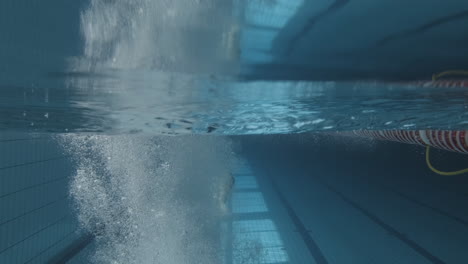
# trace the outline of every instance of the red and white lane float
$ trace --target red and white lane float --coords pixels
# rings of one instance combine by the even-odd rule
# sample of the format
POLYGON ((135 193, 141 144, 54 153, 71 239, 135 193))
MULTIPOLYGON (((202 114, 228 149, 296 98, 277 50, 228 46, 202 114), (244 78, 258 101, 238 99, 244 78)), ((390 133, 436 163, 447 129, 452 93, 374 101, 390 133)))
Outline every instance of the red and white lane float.
POLYGON ((427 146, 461 153, 468 154, 468 130, 451 131, 447 130, 374 130, 356 130, 351 132, 352 134, 357 136, 373 138, 377 139, 394 141, 404 143, 415 144, 423 146, 427 146))
POLYGON ((411 82, 410 84, 415 86, 430 87, 441 87, 445 88, 452 87, 468 87, 468 80, 438 80, 436 81, 423 81, 411 82))
MULTIPOLYGON (((435 169, 430 162, 429 154, 431 146, 432 147, 455 152, 464 154, 468 154, 468 130, 458 130, 456 131, 448 130, 377 130, 358 130, 354 131, 350 131, 351 135, 376 139, 394 141, 404 143, 420 145, 426 147, 426 162, 429 168, 434 172, 438 174, 448 176, 468 173, 468 168, 461 170, 449 172, 445 172, 435 169)), ((432 81, 426 81, 412 82, 411 85, 427 87, 468 87, 468 70, 449 70, 432 75, 432 81), (457 79, 443 79, 447 77, 457 77, 457 79)))
POLYGON ((464 154, 468 154, 468 130, 459 130, 457 131, 445 130, 372 130, 357 130, 349 132, 352 135, 362 137, 378 139, 379 140, 385 140, 417 145, 426 146, 426 162, 429 168, 435 173, 446 176, 459 175, 459 174, 468 173, 468 168, 466 169, 456 171, 446 172, 438 170, 431 165, 429 155, 430 151, 430 147, 456 152, 464 154))
POLYGON ((468 80, 467 78, 468 74, 468 70, 449 70, 443 72, 437 73, 432 76, 432 80, 424 81, 411 82, 410 84, 415 86, 430 87, 446 87, 444 88, 453 87, 468 87, 468 80))

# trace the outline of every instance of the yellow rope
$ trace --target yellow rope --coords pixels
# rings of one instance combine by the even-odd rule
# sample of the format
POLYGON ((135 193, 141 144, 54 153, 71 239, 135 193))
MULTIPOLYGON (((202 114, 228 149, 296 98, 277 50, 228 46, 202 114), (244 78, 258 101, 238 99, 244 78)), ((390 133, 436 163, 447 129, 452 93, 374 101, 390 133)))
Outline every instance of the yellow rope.
MULTIPOLYGON (((459 175, 461 174, 468 173, 468 168, 456 171, 448 172, 441 171, 434 168, 430 162, 430 147, 428 144, 426 147, 426 162, 428 167, 435 173, 440 174, 438 175, 449 176, 459 175)), ((464 70, 450 70, 442 72, 433 75, 432 77, 432 81, 435 81, 442 77, 453 75, 457 76, 468 76, 468 71, 464 70)))
POLYGON ((432 81, 435 81, 442 77, 450 75, 457 75, 468 76, 468 71, 462 70, 447 70, 449 71, 440 72, 442 73, 434 74, 432 77, 432 81))
POLYGON ((458 175, 466 173, 468 173, 468 168, 456 171, 448 172, 441 171, 434 168, 430 162, 430 148, 429 144, 426 148, 426 162, 428 167, 434 172, 440 175, 447 176, 451 176, 458 175))

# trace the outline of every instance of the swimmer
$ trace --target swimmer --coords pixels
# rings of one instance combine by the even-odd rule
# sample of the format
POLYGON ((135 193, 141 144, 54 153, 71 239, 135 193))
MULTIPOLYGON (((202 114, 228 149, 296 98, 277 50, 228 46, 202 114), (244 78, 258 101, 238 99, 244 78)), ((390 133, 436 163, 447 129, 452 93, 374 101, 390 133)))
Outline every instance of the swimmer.
POLYGON ((234 187, 235 181, 235 180, 234 176, 230 173, 229 172, 229 176, 227 180, 222 187, 221 192, 219 197, 220 199, 220 206, 223 212, 227 212, 228 208, 227 208, 230 196, 231 196, 233 187, 234 187))

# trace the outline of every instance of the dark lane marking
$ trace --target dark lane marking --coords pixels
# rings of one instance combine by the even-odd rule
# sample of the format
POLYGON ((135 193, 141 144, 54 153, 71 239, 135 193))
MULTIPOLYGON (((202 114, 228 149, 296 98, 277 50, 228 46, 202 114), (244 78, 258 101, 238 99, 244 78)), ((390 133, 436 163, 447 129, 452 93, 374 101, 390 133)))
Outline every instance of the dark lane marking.
MULTIPOLYGON (((72 235, 78 231, 76 229, 68 233, 60 239, 55 242, 47 247, 37 254, 32 257, 28 260, 23 263, 26 264, 27 264, 32 262, 49 250, 62 242, 67 239, 72 235)), ((55 264, 57 263, 52 263, 55 264)), ((50 264, 50 262, 48 263, 50 264)))
POLYGON ((27 215, 38 211, 44 208, 55 204, 61 202, 66 202, 68 195, 67 195, 59 197, 57 200, 52 201, 48 203, 33 209, 24 213, 9 219, 5 221, 0 223, 0 226, 4 225, 8 223, 16 220, 27 215))
POLYGON ((321 20, 334 13, 343 7, 351 1, 349 0, 336 0, 335 2, 326 9, 309 19, 303 28, 295 37, 291 39, 290 44, 288 48, 288 53, 291 53, 298 41, 304 36, 321 20))
POLYGON ((14 247, 33 237, 38 234, 52 227, 53 226, 58 224, 63 221, 68 217, 71 217, 69 216, 64 216, 59 219, 36 231, 22 239, 18 241, 16 241, 10 245, 7 244, 7 246, 0 250, 0 254, 1 254, 14 247))
POLYGON ((437 213, 461 224, 465 226, 466 227, 468 227, 468 222, 465 220, 459 217, 453 215, 448 212, 445 211, 425 203, 420 201, 401 192, 394 190, 389 190, 391 191, 405 199, 418 205, 422 207, 425 207, 430 209, 437 213))
POLYGON ((48 263, 53 264, 65 264, 71 260, 89 245, 94 241, 94 236, 87 234, 78 239, 49 261, 48 263))
POLYGON ((342 193, 335 189, 330 185, 319 179, 316 180, 324 186, 329 190, 334 193, 338 196, 344 201, 366 216, 375 223, 385 230, 390 234, 397 238, 407 245, 422 256, 429 260, 431 263, 438 264, 447 264, 437 257, 432 254, 415 242, 407 237, 406 235, 400 232, 391 226, 387 224, 377 217, 347 197, 342 194, 342 193))
POLYGON ((29 162, 20 164, 12 165, 4 167, 1 167, 0 170, 4 170, 14 168, 23 166, 27 166, 40 163, 52 161, 56 160, 63 159, 71 157, 71 155, 64 155, 66 156, 61 156, 48 159, 41 160, 37 161, 29 162))
POLYGON ((289 216, 293 222, 298 232, 312 256, 315 260, 317 264, 328 264, 328 262, 324 256, 320 249, 316 243, 313 239, 310 233, 310 230, 307 230, 304 225, 294 211, 285 198, 279 190, 275 182, 271 180, 273 186, 281 201, 285 207, 289 216))
POLYGON ((45 140, 48 138, 34 137, 30 137, 32 138, 28 138, 12 139, 0 140, 0 143, 8 142, 25 141, 41 140, 45 140))
POLYGON ((48 180, 48 181, 43 182, 28 186, 21 189, 16 190, 5 194, 0 195, 0 199, 22 192, 39 187, 56 182, 61 181, 59 180, 64 180, 68 178, 68 174, 67 176, 62 176, 48 180))
POLYGON ((279 27, 269 26, 263 25, 259 25, 251 23, 245 23, 244 26, 248 29, 252 29, 268 31, 279 31, 283 28, 279 27))
POLYGON ((413 35, 422 33, 434 27, 447 23, 454 21, 468 18, 468 10, 466 10, 458 13, 439 18, 429 22, 416 28, 403 31, 393 34, 383 38, 377 42, 375 46, 379 47, 384 45, 392 41, 399 39, 405 38, 413 35))

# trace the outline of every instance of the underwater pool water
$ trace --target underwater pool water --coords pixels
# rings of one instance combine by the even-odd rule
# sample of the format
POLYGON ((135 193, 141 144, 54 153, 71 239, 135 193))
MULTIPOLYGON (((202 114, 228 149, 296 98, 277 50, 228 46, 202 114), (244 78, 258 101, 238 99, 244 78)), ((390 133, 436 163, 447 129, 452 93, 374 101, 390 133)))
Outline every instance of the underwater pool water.
POLYGON ((113 78, 108 76, 99 78, 83 76, 69 81, 76 82, 65 89, 36 87, 27 88, 17 87, 3 87, 0 128, 11 131, 50 132, 91 132, 117 134, 124 133, 169 134, 214 134, 223 135, 300 133, 329 130, 333 131, 399 129, 465 129, 468 123, 467 115, 466 88, 442 88, 420 87, 408 84, 388 84, 376 82, 318 82, 254 81, 250 82, 214 80, 197 76, 163 74, 156 72, 131 72, 123 71, 113 78), (119 74, 132 75, 131 79, 120 79, 119 74))
MULTIPOLYGON (((453 0, 378 1, 232 0, 117 0, 58 0, 42 1, 4 0, 0 3, 0 263, 40 263, 285 264, 360 264, 365 263, 468 264, 468 196, 466 175, 442 176, 427 167, 425 148, 411 144, 404 131, 463 131, 450 138, 443 132, 411 134, 418 140, 444 149, 468 149, 468 92, 465 72, 438 77, 437 72, 468 69, 466 31, 468 4, 453 0), (368 130, 395 133, 398 143, 363 136, 368 130), (358 138, 349 131, 361 131, 358 138)), ((466 168, 466 155, 431 148, 431 164, 444 172, 466 168)))

